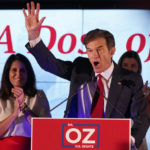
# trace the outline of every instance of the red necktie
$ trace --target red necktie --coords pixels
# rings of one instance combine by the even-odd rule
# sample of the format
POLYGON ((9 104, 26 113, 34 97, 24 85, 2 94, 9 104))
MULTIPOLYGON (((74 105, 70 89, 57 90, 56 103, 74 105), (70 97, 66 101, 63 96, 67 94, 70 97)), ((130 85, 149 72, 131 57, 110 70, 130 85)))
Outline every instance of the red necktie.
POLYGON ((103 113, 104 101, 104 97, 102 96, 104 93, 104 89, 103 84, 101 78, 102 77, 99 73, 98 77, 99 75, 98 86, 100 91, 97 103, 93 110, 91 114, 91 118, 103 118, 103 113))

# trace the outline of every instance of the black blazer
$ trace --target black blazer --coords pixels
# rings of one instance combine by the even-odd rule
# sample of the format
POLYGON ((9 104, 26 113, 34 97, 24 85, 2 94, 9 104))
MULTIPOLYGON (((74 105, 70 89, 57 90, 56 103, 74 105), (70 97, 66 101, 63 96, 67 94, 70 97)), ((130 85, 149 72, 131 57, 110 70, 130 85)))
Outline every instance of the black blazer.
MULTIPOLYGON (((149 119, 147 113, 147 106, 145 98, 142 91, 143 83, 141 76, 135 73, 132 73, 123 69, 119 69, 117 65, 115 64, 112 76, 112 80, 109 92, 108 99, 111 103, 107 102, 106 110, 105 115, 106 118, 131 118, 134 120, 134 124, 132 128, 132 136, 134 136, 136 140, 136 146, 139 147, 144 137, 149 126, 149 119), (129 86, 130 85, 121 86, 117 83, 121 81, 132 81, 133 84, 129 86)), ((69 61, 63 61, 59 59, 55 58, 55 57, 47 48, 41 40, 34 48, 30 48, 29 42, 26 46, 30 52, 35 58, 40 66, 45 70, 51 73, 70 81, 70 87, 69 96, 65 113, 64 117, 72 117, 76 118, 78 110, 77 105, 77 101, 76 96, 70 98, 76 91, 79 86, 85 82, 87 82, 91 85, 94 80, 94 73, 91 65, 88 58, 78 57, 73 62, 69 61)))

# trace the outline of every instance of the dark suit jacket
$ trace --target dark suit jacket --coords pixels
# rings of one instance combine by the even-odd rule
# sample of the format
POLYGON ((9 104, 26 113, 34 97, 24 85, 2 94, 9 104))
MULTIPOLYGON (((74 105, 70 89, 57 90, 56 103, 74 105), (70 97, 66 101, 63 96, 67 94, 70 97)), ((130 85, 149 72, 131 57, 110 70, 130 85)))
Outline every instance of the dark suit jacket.
MULTIPOLYGON (((143 137, 144 137, 149 126, 149 119, 147 113, 147 106, 145 98, 142 91, 143 83, 141 76, 119 68, 114 62, 115 66, 112 76, 112 80, 109 92, 108 99, 105 116, 107 118, 131 118, 134 120, 134 124, 132 128, 132 134, 135 138, 137 148, 141 144, 143 137), (126 86, 122 86, 117 83, 123 80, 133 81, 135 85, 131 85, 130 87, 126 86), (110 105, 109 100, 111 103, 110 105)), ((45 70, 58 76, 70 81, 70 87, 69 96, 65 113, 65 117, 72 117, 76 118, 78 110, 77 103, 77 97, 70 98, 76 91, 79 86, 85 82, 92 84, 94 77, 93 70, 88 58, 78 57, 73 62, 69 61, 63 61, 59 59, 55 58, 55 57, 47 48, 41 40, 34 48, 30 48, 29 43, 26 46, 27 48, 35 58, 40 66, 45 70)))

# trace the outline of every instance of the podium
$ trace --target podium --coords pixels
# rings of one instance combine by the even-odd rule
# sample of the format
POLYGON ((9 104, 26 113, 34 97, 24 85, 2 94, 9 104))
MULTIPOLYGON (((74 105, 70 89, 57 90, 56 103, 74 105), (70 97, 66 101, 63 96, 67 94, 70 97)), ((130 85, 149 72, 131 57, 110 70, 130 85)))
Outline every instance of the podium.
POLYGON ((67 119, 40 118, 33 118, 32 121, 32 150, 130 150, 130 141, 131 127, 131 123, 130 119, 96 119, 92 118, 82 119, 71 119, 65 118, 67 119))

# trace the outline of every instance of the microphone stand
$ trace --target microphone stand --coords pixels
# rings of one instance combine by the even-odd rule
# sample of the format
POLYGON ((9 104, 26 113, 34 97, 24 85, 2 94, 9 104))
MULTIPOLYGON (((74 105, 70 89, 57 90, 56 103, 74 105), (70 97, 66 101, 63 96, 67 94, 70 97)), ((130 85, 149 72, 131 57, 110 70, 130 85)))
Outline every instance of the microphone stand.
POLYGON ((55 106, 51 109, 50 108, 50 112, 54 110, 68 100, 69 100, 74 96, 80 91, 85 88, 85 87, 87 84, 87 82, 86 82, 83 87, 79 89, 69 97, 65 99, 61 102, 55 106))

